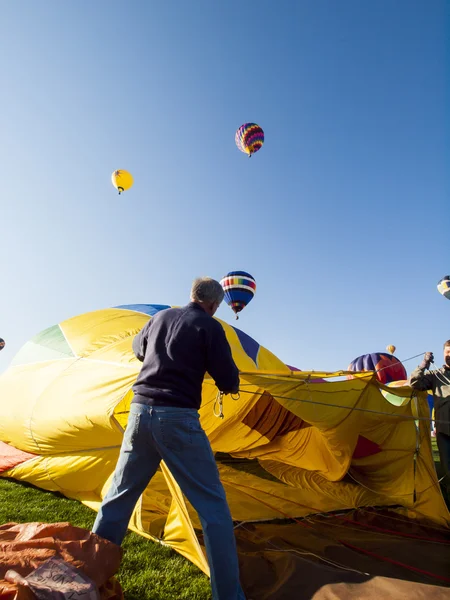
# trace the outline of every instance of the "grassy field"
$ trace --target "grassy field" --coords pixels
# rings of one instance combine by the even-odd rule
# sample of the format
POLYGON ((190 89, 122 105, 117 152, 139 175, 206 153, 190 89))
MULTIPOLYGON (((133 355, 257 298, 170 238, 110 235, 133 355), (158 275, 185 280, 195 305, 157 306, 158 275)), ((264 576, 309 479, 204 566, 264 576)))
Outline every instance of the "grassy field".
MULTIPOLYGON (((123 589, 126 600, 167 600, 171 599, 200 600, 211 600, 209 579, 191 563, 173 551, 143 538, 129 531, 123 544, 124 554, 118 577, 123 589)), ((23 523, 28 522, 69 522, 73 525, 89 529, 93 526, 96 513, 78 502, 57 494, 45 491, 14 481, 0 478, 0 524, 11 522, 23 523)))

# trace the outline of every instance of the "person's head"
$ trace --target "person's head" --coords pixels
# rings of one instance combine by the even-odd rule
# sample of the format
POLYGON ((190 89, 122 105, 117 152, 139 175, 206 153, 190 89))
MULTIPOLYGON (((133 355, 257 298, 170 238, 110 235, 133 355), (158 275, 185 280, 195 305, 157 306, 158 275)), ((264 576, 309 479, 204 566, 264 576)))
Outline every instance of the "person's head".
POLYGON ((449 368, 450 366, 450 340, 447 340, 444 344, 443 348, 444 352, 444 361, 449 368))
POLYGON ((214 315, 223 300, 224 294, 223 288, 219 282, 209 277, 201 277, 195 279, 192 284, 190 297, 191 301, 200 305, 210 316, 214 315))

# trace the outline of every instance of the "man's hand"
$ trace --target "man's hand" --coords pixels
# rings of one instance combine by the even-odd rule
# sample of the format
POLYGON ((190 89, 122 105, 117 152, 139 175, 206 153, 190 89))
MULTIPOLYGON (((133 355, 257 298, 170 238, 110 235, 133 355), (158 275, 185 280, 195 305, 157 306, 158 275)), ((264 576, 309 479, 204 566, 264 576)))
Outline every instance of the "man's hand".
POLYGON ((238 394, 239 390, 239 386, 238 388, 231 390, 221 390, 224 395, 228 395, 229 394, 234 395, 238 394))
POLYGON ((434 356, 432 352, 426 352, 424 356, 424 358, 420 366, 420 367, 425 369, 429 369, 431 363, 434 363, 434 356))

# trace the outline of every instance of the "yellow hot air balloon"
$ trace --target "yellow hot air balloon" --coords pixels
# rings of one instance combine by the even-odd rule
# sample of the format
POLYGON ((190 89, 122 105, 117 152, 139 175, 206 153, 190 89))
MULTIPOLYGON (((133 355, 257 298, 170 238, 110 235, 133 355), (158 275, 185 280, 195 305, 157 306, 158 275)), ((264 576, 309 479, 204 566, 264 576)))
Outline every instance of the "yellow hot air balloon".
MULTIPOLYGON (((304 551, 304 529, 297 519, 359 507, 376 506, 372 515, 381 520, 383 507, 400 514, 403 523, 430 519, 444 534, 448 531, 449 517, 435 471, 429 434, 426 392, 420 392, 412 402, 410 387, 387 387, 395 402, 386 400, 380 392, 381 379, 370 376, 336 381, 337 373, 318 373, 331 380, 325 383, 316 372, 293 372, 284 362, 244 332, 220 321, 241 376, 241 395, 235 402, 229 394, 223 397, 224 419, 217 418, 214 408, 218 390, 210 376, 203 381, 200 421, 211 443, 234 522, 252 521, 253 535, 267 546, 275 526, 282 540, 287 535, 293 550, 304 551), (351 485, 343 479, 348 472, 356 474, 351 485), (251 470, 242 468, 243 459, 253 462, 251 470), (297 523, 278 524, 280 515, 297 523), (259 522, 277 522, 270 530, 259 522), (415 442, 418 426, 421 443, 415 442), (418 500, 410 502, 415 489, 418 500), (417 409, 422 419, 415 423, 417 409), (414 474, 414 456, 418 466, 414 474)), ((75 498, 96 511, 110 487, 133 397, 133 386, 142 366, 132 350, 133 337, 168 304, 147 304, 143 303, 106 308, 71 317, 35 335, 15 356, 10 367, 0 375, 0 477, 21 481, 75 498)), ((208 574, 209 568, 199 538, 200 524, 196 512, 185 499, 170 470, 163 463, 137 502, 128 528, 176 550, 208 574)), ((290 597, 279 580, 279 596, 290 597)), ((393 536, 388 533, 379 542, 387 545, 393 536)), ((393 361, 390 368, 378 372, 378 376, 399 366, 393 361)), ((338 529, 344 541, 353 537, 338 529)), ((395 370, 396 379, 407 380, 406 373, 402 376, 395 370)), ((318 531, 313 520, 312 533, 318 531)))
POLYGON ((388 345, 386 348, 387 351, 392 354, 395 352, 396 348, 394 345, 388 345))
POLYGON ((121 169, 113 171, 111 178, 114 186, 118 191, 119 195, 124 191, 130 189, 133 184, 133 178, 131 174, 127 171, 121 169))

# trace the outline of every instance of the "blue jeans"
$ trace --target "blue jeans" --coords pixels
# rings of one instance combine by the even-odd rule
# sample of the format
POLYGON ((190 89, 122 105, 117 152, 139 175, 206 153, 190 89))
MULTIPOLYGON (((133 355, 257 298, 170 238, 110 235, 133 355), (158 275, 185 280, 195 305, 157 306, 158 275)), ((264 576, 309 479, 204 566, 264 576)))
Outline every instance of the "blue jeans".
POLYGON ((202 526, 211 576, 212 595, 214 600, 246 600, 239 581, 239 568, 232 519, 213 453, 208 439, 200 424, 198 412, 194 409, 187 409, 164 407, 153 407, 142 404, 132 403, 118 461, 110 488, 102 503, 92 531, 120 546, 126 533, 131 515, 139 498, 157 470, 161 460, 165 462, 184 494, 198 513, 202 526))

